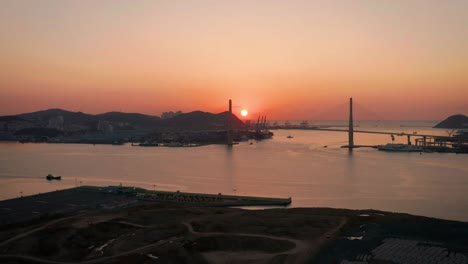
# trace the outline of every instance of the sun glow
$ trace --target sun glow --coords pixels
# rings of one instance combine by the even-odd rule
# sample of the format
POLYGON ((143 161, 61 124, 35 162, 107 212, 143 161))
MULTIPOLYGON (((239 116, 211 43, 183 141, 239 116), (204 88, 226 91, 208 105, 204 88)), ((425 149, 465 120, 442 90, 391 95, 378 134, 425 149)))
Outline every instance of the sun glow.
POLYGON ((246 117, 248 115, 248 111, 246 109, 242 109, 240 113, 242 115, 240 116, 246 117))

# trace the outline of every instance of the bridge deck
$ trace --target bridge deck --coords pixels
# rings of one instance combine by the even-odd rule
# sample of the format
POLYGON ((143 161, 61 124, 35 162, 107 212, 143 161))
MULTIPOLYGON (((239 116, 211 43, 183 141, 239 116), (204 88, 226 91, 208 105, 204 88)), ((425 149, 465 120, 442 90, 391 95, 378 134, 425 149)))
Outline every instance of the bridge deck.
MULTIPOLYGON (((358 130, 354 130, 354 133, 360 133, 381 134, 387 135, 408 136, 417 136, 422 137, 443 138, 447 138, 447 136, 436 135, 422 134, 407 133, 401 132, 392 132, 376 131, 358 130)), ((277 127, 273 129, 297 129, 310 130, 327 131, 340 132, 344 132, 349 133, 348 129, 342 129, 322 128, 312 128, 314 127, 308 128, 307 127, 301 128, 296 127, 282 128, 277 127)))

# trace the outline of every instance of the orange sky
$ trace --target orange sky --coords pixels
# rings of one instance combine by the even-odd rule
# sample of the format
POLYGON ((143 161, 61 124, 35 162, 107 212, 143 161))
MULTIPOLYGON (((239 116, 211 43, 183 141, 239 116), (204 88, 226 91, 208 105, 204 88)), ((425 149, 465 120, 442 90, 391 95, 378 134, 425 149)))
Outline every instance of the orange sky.
POLYGON ((245 107, 253 120, 260 114, 266 114, 271 119, 346 119, 329 111, 346 102, 351 95, 357 103, 379 116, 388 119, 419 119, 438 120, 457 113, 468 114, 468 15, 468 1, 394 0, 277 1, 273 0, 205 1, 201 0, 135 1, 42 1, 2 0, 0 6, 0 115, 12 114, 54 108, 93 113, 112 111, 137 112, 156 115, 169 110, 221 112, 226 108, 228 99, 233 99, 236 113, 245 107))

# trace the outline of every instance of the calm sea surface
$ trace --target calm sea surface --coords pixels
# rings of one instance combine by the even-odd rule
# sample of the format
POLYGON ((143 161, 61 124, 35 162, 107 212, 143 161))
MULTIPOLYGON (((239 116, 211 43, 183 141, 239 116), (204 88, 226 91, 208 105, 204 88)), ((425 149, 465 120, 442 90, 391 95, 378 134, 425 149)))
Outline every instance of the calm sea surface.
MULTIPOLYGON (((347 144, 347 133, 297 130, 274 130, 274 138, 250 145, 245 141, 231 148, 223 145, 214 145, 190 148, 143 147, 99 145, 57 144, 28 144, 0 142, 0 200, 82 185, 116 185, 120 184, 161 190, 283 197, 292 197, 294 207, 329 207, 363 209, 369 208, 415 214, 441 218, 468 221, 468 154, 418 153, 390 153, 368 148, 355 149, 351 154, 340 146, 347 144), (45 176, 49 173, 62 176, 62 181, 46 181, 45 176), (288 139, 288 134, 294 138, 288 139)), ((356 122, 360 130, 401 131, 445 135, 447 131, 429 128, 436 122, 382 122, 356 122)), ((384 144, 392 141, 389 135, 355 134, 355 144, 384 144)), ((405 142, 407 137, 396 137, 396 142, 405 142)), ((347 123, 328 121, 329 124, 343 125, 347 123)), ((311 124, 326 124, 327 122, 311 122, 311 124)))

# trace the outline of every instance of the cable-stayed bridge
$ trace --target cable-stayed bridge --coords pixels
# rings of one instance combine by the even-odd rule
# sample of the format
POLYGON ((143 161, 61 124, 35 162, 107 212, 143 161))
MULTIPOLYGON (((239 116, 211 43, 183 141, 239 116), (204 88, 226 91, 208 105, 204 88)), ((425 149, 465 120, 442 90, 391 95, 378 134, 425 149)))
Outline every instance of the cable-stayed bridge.
MULTIPOLYGON (((343 116, 343 107, 346 107, 348 111, 348 122, 347 129, 333 128, 327 128, 314 126, 310 126, 306 123, 301 123, 301 125, 291 125, 287 123, 283 125, 273 124, 275 125, 264 125, 264 128, 269 129, 291 129, 314 130, 320 131, 341 132, 348 133, 348 145, 342 147, 351 149, 364 146, 360 145, 356 145, 354 142, 354 133, 361 133, 376 134, 389 135, 393 138, 396 136, 406 136, 408 145, 412 145, 412 139, 414 139, 414 144, 424 147, 446 147, 448 137, 444 136, 427 134, 420 134, 416 132, 411 133, 399 132, 378 131, 372 130, 363 130, 355 129, 354 122, 355 115, 352 107, 357 108, 362 120, 363 115, 368 119, 380 120, 383 119, 379 114, 359 104, 353 103, 352 97, 347 103, 340 104, 329 110, 323 113, 315 119, 321 119, 320 116, 332 116, 337 114, 341 114, 338 116, 343 116)), ((263 124, 266 124, 266 118, 262 116, 263 124)))

